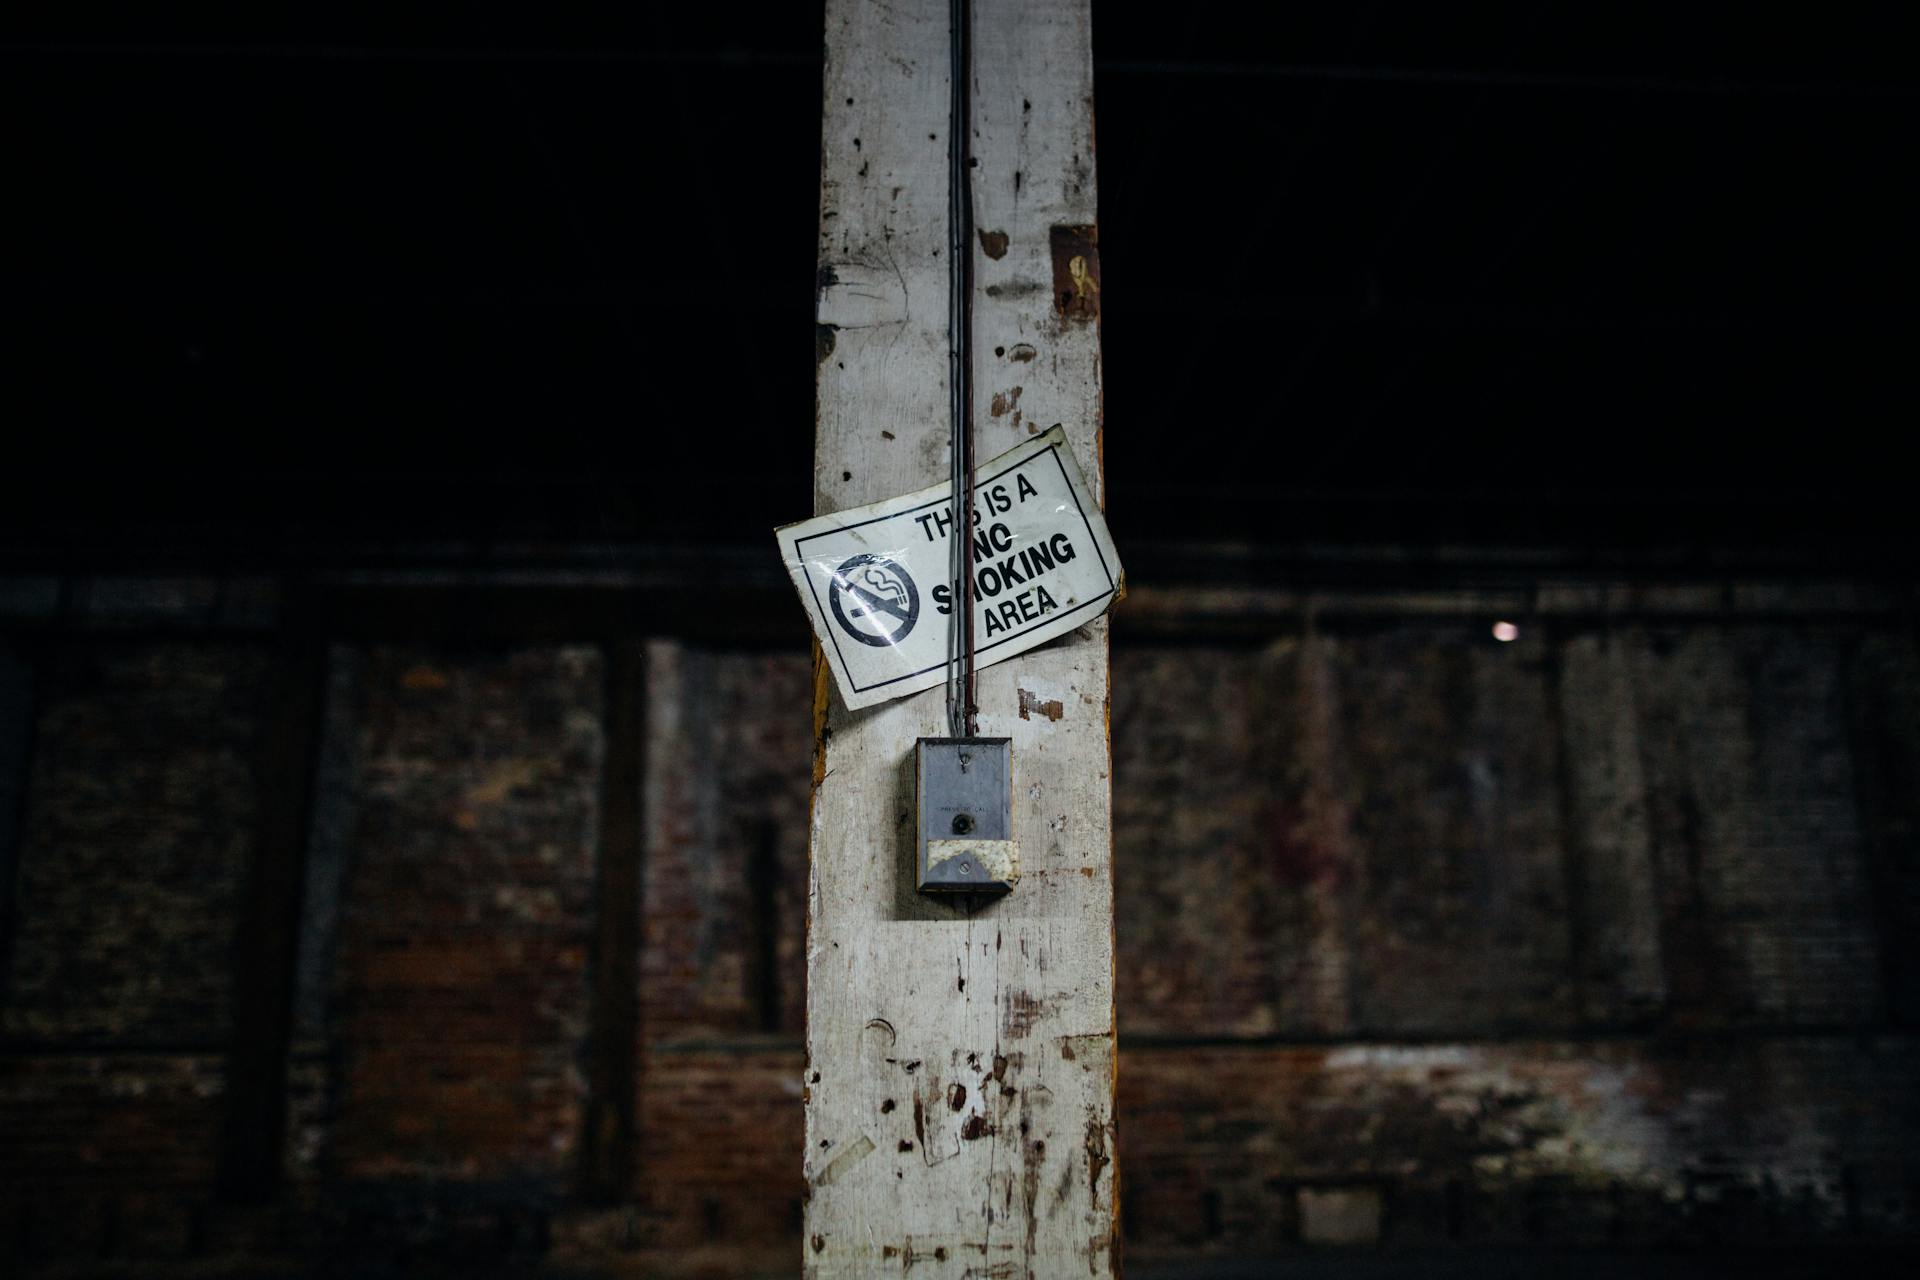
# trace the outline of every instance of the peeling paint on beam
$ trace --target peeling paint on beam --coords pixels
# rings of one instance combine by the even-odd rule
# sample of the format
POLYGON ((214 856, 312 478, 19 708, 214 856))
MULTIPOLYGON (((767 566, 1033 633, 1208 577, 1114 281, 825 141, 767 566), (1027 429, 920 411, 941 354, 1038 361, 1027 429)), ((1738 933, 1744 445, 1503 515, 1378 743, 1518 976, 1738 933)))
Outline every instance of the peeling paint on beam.
POLYGON ((1096 227, 1092 225, 1061 225, 1050 228, 1049 236, 1053 273, 1054 307, 1062 318, 1080 321, 1098 319, 1100 304, 1100 271, 1096 227))
MULTIPOLYGON (((818 688, 810 901, 806 1161, 815 1178, 852 1134, 871 1137, 874 1151, 811 1190, 802 1252, 808 1277, 864 1276, 907 1267, 937 1277, 1111 1274, 1116 1221, 1110 811, 1106 620, 980 674, 981 734, 1013 738, 1015 835, 1021 842, 1021 886, 995 903, 935 902, 912 892, 911 744, 946 731, 938 690, 850 715, 827 684, 818 688)), ((816 512, 839 510, 938 482, 947 469, 946 3, 909 0, 887 6, 829 0, 817 322, 835 326, 832 356, 818 365, 816 512)), ((1099 496, 1099 362, 1089 14, 1085 0, 974 0, 976 281, 975 318, 976 451, 987 457, 1059 422, 1099 496), (1059 272, 1075 291, 1063 309, 1052 282, 1059 272)))

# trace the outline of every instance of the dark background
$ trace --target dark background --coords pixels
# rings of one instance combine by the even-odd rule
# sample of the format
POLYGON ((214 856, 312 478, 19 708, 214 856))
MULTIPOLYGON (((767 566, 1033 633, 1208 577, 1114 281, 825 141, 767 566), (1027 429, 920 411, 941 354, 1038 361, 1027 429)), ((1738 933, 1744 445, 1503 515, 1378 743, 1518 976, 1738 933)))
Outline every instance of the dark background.
MULTIPOLYGON (((1909 1254, 1920 1219, 1920 665, 1907 441, 1916 413, 1915 72, 1896 15, 1709 5, 1096 5, 1095 32, 1107 507, 1134 591, 1112 621, 1121 1226, 1135 1274, 1828 1274, 1909 1254)), ((810 680, 805 628, 767 534, 810 513, 821 10, 787 2, 458 16, 41 8, 0 16, 0 1269, 358 1275, 548 1268, 709 1276, 790 1274, 798 1240, 810 680)))
MULTIPOLYGON (((1916 203, 1908 158, 1916 86, 1891 19, 1713 6, 1103 6, 1095 23, 1102 251, 1118 288, 1104 318, 1110 432, 1112 522, 1128 544, 1205 539, 1292 561, 1460 548, 1482 559, 1545 543, 1582 562, 1908 569, 1899 444, 1920 408, 1902 357, 1912 349, 1916 203), (1207 451, 1148 446, 1202 435, 1207 451)), ((432 21, 265 12, 114 19, 70 7, 8 19, 3 48, 7 185, 3 311, 12 444, 5 518, 15 553, 92 547, 273 560, 292 535, 756 540, 753 531, 808 514, 809 335, 817 181, 818 6, 782 2, 432 21)))

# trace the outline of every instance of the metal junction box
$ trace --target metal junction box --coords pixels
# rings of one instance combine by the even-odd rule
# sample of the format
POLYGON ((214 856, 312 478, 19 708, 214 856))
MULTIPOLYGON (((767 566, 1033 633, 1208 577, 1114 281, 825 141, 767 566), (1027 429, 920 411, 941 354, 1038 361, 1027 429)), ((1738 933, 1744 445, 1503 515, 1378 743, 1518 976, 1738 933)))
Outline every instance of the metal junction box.
POLYGON ((1012 889, 1019 876, 1018 846, 1013 837, 1011 813, 1012 772, 1010 738, 921 738, 916 745, 917 887, 923 893, 1003 893, 1012 889))

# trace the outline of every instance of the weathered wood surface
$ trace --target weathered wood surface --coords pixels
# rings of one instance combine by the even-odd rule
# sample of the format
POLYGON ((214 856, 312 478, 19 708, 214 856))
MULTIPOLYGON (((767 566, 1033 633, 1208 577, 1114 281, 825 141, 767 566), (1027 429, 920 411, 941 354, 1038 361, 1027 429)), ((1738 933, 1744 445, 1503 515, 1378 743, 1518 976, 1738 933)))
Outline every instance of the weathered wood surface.
MULTIPOLYGON (((911 870, 912 743, 947 732, 940 689, 855 714, 842 707, 824 667, 816 672, 817 756, 809 895, 805 1263, 808 1276, 863 1276, 913 1267, 917 1276, 1110 1275, 1115 1221, 1113 964, 1107 630, 1105 620, 980 673, 980 733, 1013 737, 1015 822, 1024 878, 1011 896, 969 911, 915 895, 911 870)), ((827 513, 925 486, 945 475, 947 452, 946 317, 947 2, 829 0, 824 101, 816 510, 827 513)), ((987 457, 1061 422, 1097 494, 1100 488, 1098 303, 1089 9, 1085 0, 974 0, 975 364, 978 456, 987 457)))

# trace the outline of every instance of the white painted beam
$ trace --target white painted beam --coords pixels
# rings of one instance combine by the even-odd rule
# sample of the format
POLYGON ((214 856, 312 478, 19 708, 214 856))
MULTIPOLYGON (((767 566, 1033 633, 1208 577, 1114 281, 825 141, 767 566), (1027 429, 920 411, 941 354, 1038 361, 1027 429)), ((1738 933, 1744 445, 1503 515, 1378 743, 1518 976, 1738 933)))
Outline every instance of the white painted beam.
MULTIPOLYGON (((912 757, 915 738, 947 733, 940 689, 853 714, 844 708, 823 666, 816 671, 817 753, 809 895, 805 1259, 807 1276, 868 1276, 913 1267, 916 1277, 1111 1275, 1116 1221, 1113 963, 1107 627, 1101 619, 1056 642, 980 672, 980 734, 1013 738, 1015 826, 1024 872, 1013 894, 970 910, 913 892, 912 757)), ((946 0, 828 0, 820 241, 816 513, 836 511, 933 484, 947 474, 947 254, 948 10, 946 0)), ((984 459, 1061 422, 1096 495, 1102 490, 1090 17, 1087 0, 975 0, 973 32, 976 456, 984 459)))

